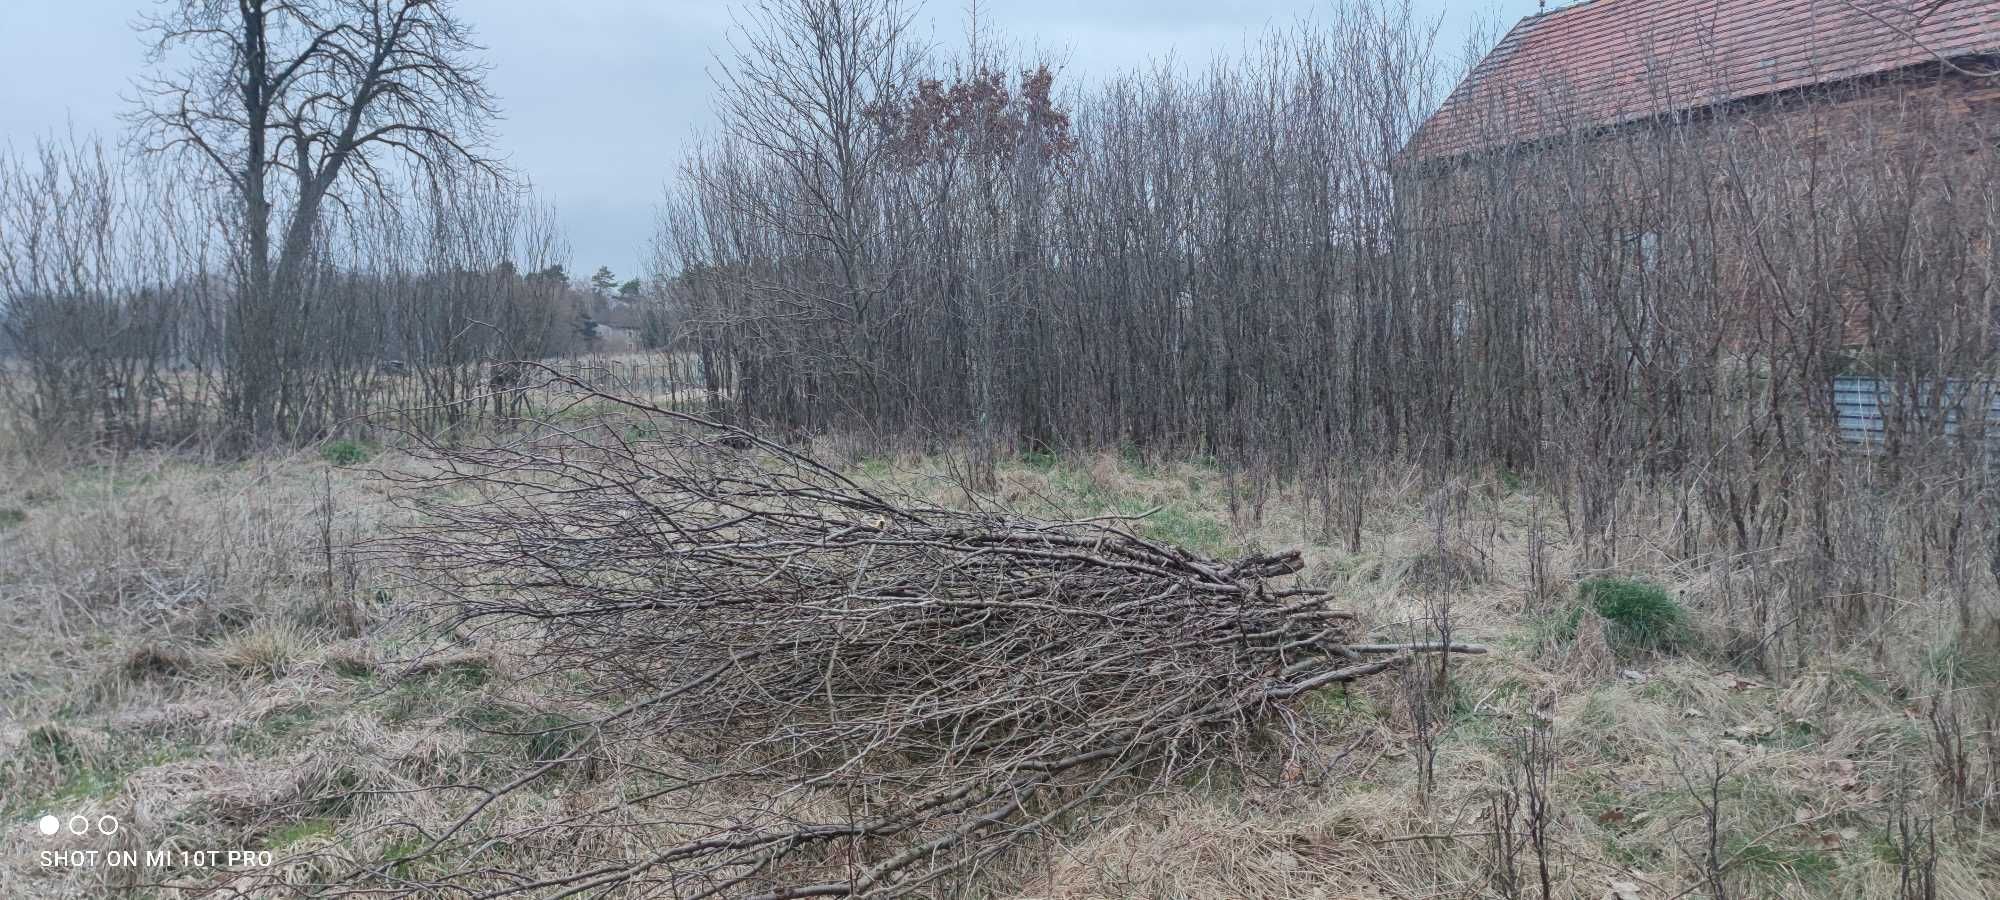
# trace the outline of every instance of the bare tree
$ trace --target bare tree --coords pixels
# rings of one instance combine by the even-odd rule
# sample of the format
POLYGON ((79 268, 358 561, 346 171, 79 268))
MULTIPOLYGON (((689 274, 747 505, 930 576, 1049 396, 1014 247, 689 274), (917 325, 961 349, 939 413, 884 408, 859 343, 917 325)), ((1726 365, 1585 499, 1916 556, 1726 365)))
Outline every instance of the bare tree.
MULTIPOLYGON (((871 380, 877 343, 870 333, 882 323, 877 306, 889 278, 872 253, 881 226, 875 200, 886 144, 867 116, 872 105, 894 94, 910 76, 913 57, 903 37, 910 18, 898 0, 768 0, 757 5, 732 39, 733 59, 722 68, 720 110, 730 139, 760 156, 770 168, 762 178, 728 189, 728 206, 797 243, 799 279, 789 284, 793 311, 835 330, 841 341, 817 359, 852 386, 871 380)), ((874 392, 835 390, 816 395, 813 405, 872 400, 874 392)))
POLYGON ((238 297, 228 316, 228 379, 232 417, 250 437, 277 435, 299 397, 290 379, 308 336, 300 326, 311 314, 308 281, 329 211, 353 215, 361 204, 393 198, 399 168, 409 167, 435 180, 458 168, 499 175, 499 166, 483 151, 487 125, 498 111, 473 54, 478 48, 450 3, 437 0, 179 0, 168 12, 145 21, 155 63, 186 59, 184 68, 141 81, 141 107, 131 116, 145 151, 179 154, 200 163, 240 206, 231 223, 240 247, 238 297))

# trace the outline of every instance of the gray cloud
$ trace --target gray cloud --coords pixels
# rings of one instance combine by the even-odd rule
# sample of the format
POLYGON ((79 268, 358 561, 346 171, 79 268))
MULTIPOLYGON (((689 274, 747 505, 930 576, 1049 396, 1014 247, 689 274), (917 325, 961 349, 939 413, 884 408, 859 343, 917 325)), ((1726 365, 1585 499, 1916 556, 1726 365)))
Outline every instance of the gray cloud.
MULTIPOLYGON (((560 212, 574 249, 572 269, 586 271, 608 264, 623 277, 641 272, 655 205, 683 150, 696 135, 713 129, 711 68, 731 25, 724 3, 632 0, 462 0, 461 9, 476 25, 492 68, 491 81, 507 112, 496 139, 502 152, 560 212)), ((132 77, 143 71, 143 49, 130 24, 150 5, 143 0, 13 0, 0 5, 0 143, 22 149, 38 137, 67 129, 116 135, 132 77)), ((981 11, 992 32, 1012 46, 1067 56, 1066 77, 1088 81, 1172 54, 1185 64, 1201 64, 1218 54, 1234 54, 1263 30, 1324 8, 1319 2, 1181 0, 989 0, 981 11)), ((1480 13, 1510 21, 1534 11, 1534 0, 1416 0, 1420 16, 1442 16, 1441 50, 1455 52, 1470 21, 1480 13)), ((934 1, 919 14, 918 32, 946 50, 962 44, 964 5, 934 1)))

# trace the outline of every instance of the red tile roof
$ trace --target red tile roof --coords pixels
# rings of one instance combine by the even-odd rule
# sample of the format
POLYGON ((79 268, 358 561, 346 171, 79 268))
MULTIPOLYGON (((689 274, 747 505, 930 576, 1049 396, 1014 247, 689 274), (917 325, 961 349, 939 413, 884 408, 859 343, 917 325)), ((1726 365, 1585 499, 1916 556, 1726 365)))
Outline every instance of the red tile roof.
POLYGON ((1949 59, 2000 51, 2000 0, 1590 0, 1523 19, 1469 74, 1414 136, 1405 152, 1410 159, 1437 158, 1551 136, 1578 126, 1603 126, 1949 59))

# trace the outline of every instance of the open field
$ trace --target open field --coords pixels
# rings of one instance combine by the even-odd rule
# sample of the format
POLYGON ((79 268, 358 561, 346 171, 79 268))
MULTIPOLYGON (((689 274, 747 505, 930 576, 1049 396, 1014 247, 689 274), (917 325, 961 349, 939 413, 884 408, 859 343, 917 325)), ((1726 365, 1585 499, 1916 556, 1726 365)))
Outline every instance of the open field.
POLYGON ((1925 900, 2000 897, 2000 173, 2000 0, 1685 3, 1561 0, 1467 15, 1468 0, 1299 0, 1294 9, 1138 4, 1116 16, 902 0, 609 4, 586 15, 463 0, 107 0, 0 26, 0 91, 24 89, 0 163, 0 897, 737 900, 1146 897, 1359 900, 1925 900), (42 101, 83 113, 64 134, 42 101))
MULTIPOLYGON (((385 361, 326 375, 343 383, 348 392, 339 419, 328 424, 327 433, 350 439, 375 440, 394 430, 434 431, 487 424, 490 418, 543 415, 568 405, 575 384, 676 405, 706 401, 699 360, 691 354, 663 350, 555 356, 525 360, 472 358, 453 365, 430 365, 385 361)), ((223 372, 189 367, 155 369, 131 366, 114 371, 49 367, 39 371, 19 359, 0 355, 0 399, 28 425, 21 436, 49 444, 98 443, 203 450, 224 434, 223 372), (68 410, 67 416, 35 415, 48 407, 68 410)))
MULTIPOLYGON (((1358 550, 1317 525, 1307 485, 1271 485, 1253 493, 1240 476, 1201 464, 1102 454, 1064 458, 1033 454, 1000 465, 998 499, 1024 512, 1072 515, 1154 512, 1138 527, 1146 536, 1220 555, 1303 547, 1306 583, 1324 587, 1386 640, 1421 638, 1442 613, 1456 638, 1492 645, 1492 655, 1454 659, 1442 703, 1395 676, 1314 693, 1303 706, 1334 738, 1295 760, 1255 760, 1163 795, 1125 798, 1091 812, 1087 827, 1011 857, 984 881, 994 897, 1505 897, 1541 895, 1533 846, 1495 847, 1495 812, 1534 803, 1533 762, 1547 764, 1542 838, 1554 897, 1631 898, 1730 897, 1894 898, 1916 872, 1935 883, 1933 897, 1989 897, 2000 884, 2000 845, 1975 813, 1954 814, 1944 773, 1965 770, 1979 793, 1988 742, 1977 724, 2000 670, 1994 650, 1954 644, 1948 603, 1914 585, 1889 626, 1915 639, 1888 652, 1830 651, 1782 683, 1732 663, 1727 590, 1709 570, 1669 563, 1666 510, 1628 501, 1616 576, 1662 586, 1687 620, 1636 632, 1580 609, 1576 573, 1562 519, 1536 487, 1502 471, 1441 479, 1401 466, 1369 471, 1358 550)), ((394 451, 329 463, 313 453, 220 465, 155 456, 63 466, 14 455, 0 481, 0 760, 0 816, 10 837, 0 867, 0 896, 99 896, 113 887, 169 898, 234 887, 265 896, 326 879, 335 856, 387 861, 409 851, 407 824, 439 828, 477 798, 424 786, 500 783, 563 751, 514 732, 590 712, 567 706, 505 634, 437 634, 425 628, 419 597, 351 548, 396 516, 375 473, 409 464, 394 451), (45 813, 119 816, 120 848, 270 849, 276 864, 252 871, 42 867, 35 851, 67 844, 17 840, 45 813)), ((870 457, 825 440, 816 449, 868 483, 955 504, 966 499, 940 457, 870 457)), ((523 827, 599 800, 619 783, 581 771, 496 803, 490 821, 523 827)), ((491 850, 491 865, 532 870, 580 864, 598 849, 565 834, 528 832, 531 838, 491 850)))

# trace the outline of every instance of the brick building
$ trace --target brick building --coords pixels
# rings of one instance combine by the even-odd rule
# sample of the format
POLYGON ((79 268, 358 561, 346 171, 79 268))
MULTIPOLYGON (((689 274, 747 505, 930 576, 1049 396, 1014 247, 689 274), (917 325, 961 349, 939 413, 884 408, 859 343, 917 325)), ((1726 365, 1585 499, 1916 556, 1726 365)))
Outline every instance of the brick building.
MULTIPOLYGON (((1396 163, 1403 222, 1446 241, 1456 231, 1494 231, 1496 201, 1514 204, 1509 216, 1545 247, 1598 243, 1622 246, 1634 269, 1650 268, 1660 252, 1698 260, 1714 305, 1765 310, 1786 287, 1840 298, 1841 307, 1820 315, 1821 329, 1848 347, 1871 343, 1902 293, 1931 289, 1917 282, 1967 279, 1942 269, 1913 275, 1902 261, 1877 259, 1884 226, 1863 213, 1817 218, 1843 191, 1876 190, 1887 181, 1828 177, 1825 167, 1876 165, 1899 154, 1921 161, 1912 171, 1960 165, 1989 166, 2000 132, 2000 0, 1587 0, 1527 17, 1514 27, 1417 130, 1396 163), (1807 178, 1840 186, 1828 196, 1797 201, 1834 248, 1810 270, 1778 272, 1749 256, 1752 236, 1773 231, 1772 221, 1737 223, 1735 233, 1693 219, 1722 206, 1725 218, 1755 207, 1749 198, 1809 190, 1807 178), (1714 187, 1752 171, 1765 185, 1714 187), (1743 162, 1757 146, 1768 151, 1757 166, 1743 162)), ((1967 253, 1957 265, 1991 281, 1990 253, 1967 253)), ((1911 193, 1894 198, 1914 210, 1922 200, 1911 193)), ((1619 281, 1620 272, 1598 273, 1598 282, 1619 281)), ((1561 293, 1575 286, 1545 279, 1561 293)), ((1649 304, 1640 315, 1665 315, 1649 304)))
POLYGON ((1685 122, 1720 107, 1779 106, 1802 95, 1842 91, 1850 99, 1865 99, 1871 88, 1918 79, 1943 87, 1938 97, 1958 114, 1994 119, 2000 112, 2000 0, 1586 0, 1522 19, 1469 74, 1418 131, 1405 151, 1409 159, 1435 162, 1580 131, 1599 131, 1671 118, 1685 122))

